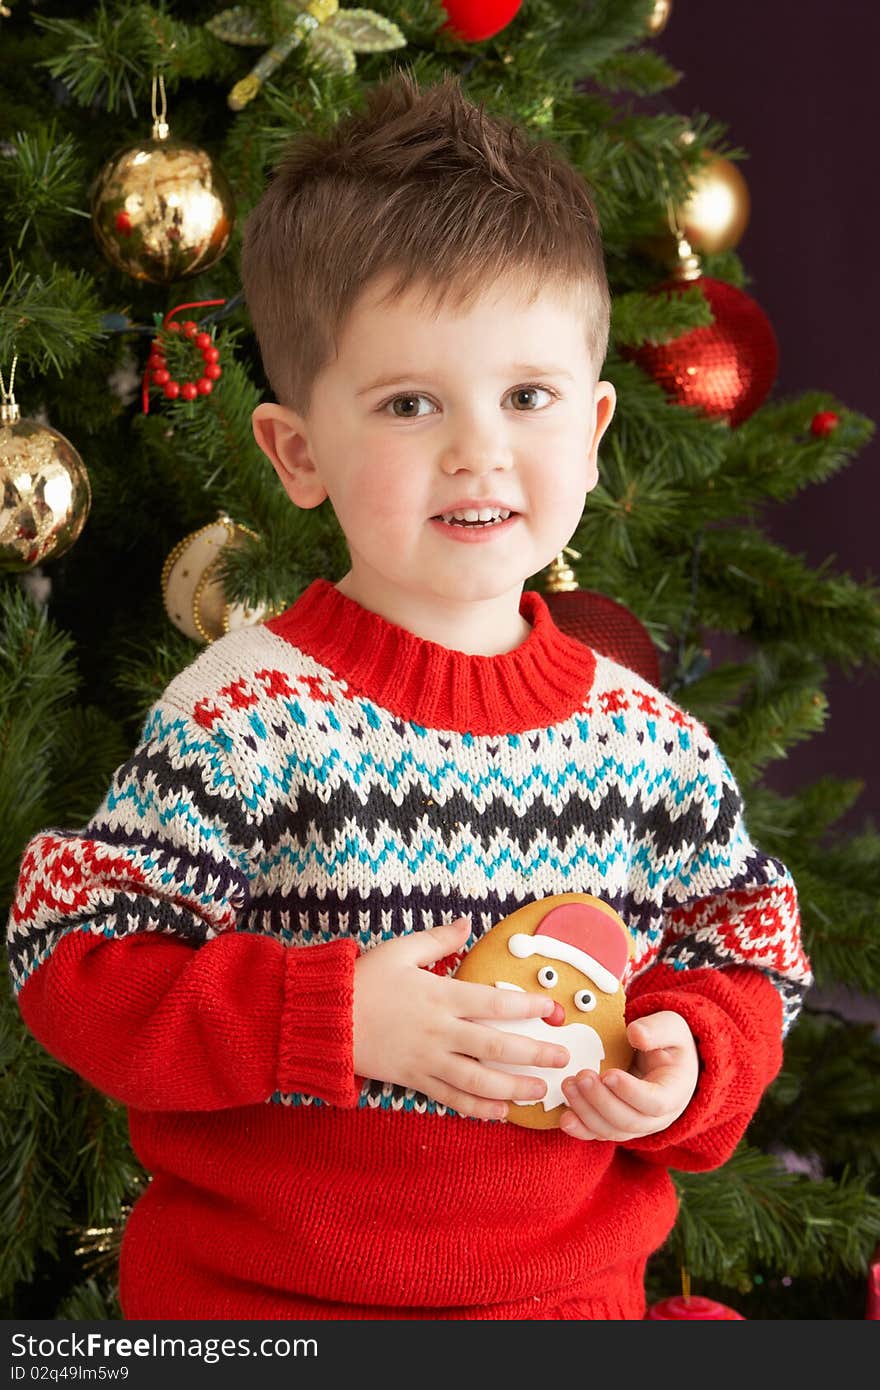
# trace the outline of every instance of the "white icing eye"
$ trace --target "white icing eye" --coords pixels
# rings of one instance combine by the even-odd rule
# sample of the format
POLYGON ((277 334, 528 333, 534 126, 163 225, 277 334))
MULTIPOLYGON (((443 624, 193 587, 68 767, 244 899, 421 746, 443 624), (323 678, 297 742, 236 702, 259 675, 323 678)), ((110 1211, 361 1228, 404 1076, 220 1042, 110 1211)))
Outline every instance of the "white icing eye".
POLYGON ((577 1009, 584 1012, 592 1011, 596 1007, 597 1001, 596 997, 589 989, 584 989, 577 992, 574 996, 574 1002, 577 1009))
POLYGON ((538 973, 537 978, 539 984, 546 988, 552 988, 558 983, 558 971, 553 967, 548 965, 541 968, 538 973))

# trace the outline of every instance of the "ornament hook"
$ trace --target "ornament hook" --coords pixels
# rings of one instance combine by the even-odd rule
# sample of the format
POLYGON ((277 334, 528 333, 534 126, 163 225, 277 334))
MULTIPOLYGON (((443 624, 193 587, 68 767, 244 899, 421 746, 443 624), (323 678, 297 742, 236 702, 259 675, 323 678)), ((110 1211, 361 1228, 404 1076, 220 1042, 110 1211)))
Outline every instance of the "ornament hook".
POLYGON ((170 129, 166 119, 167 113, 167 101, 163 74, 154 72, 152 77, 151 100, 151 112, 153 120, 152 138, 158 140, 164 140, 168 138, 170 129))
POLYGON ((18 354, 14 354, 9 377, 9 386, 5 385, 2 372, 0 370, 0 425, 15 424, 20 418, 20 410, 13 394, 16 367, 18 360, 18 354))
MULTIPOLYGON (((700 258, 696 255, 680 223, 665 168, 658 155, 657 164, 665 196, 668 226, 676 243, 676 263, 673 269, 673 278, 679 281, 694 281, 702 276, 702 266, 700 258)), ((693 132, 686 132, 691 138, 684 143, 693 143, 693 132)))

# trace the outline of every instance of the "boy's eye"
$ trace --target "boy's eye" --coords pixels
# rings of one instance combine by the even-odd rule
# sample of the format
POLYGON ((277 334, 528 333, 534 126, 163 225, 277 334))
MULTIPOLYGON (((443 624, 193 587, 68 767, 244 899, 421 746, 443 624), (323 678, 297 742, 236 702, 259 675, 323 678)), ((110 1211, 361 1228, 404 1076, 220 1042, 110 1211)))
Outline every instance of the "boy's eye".
POLYGON ((543 408, 539 401, 537 405, 529 405, 529 398, 533 398, 537 394, 542 394, 553 399, 553 395, 547 388, 529 385, 518 387, 509 393, 514 402, 514 410, 527 410, 543 408))
POLYGON ((399 418, 420 418, 425 412, 418 412, 418 402, 425 401, 429 403, 426 396, 418 394, 407 394, 394 397, 383 409, 400 405, 404 406, 402 410, 392 409, 392 413, 399 418))

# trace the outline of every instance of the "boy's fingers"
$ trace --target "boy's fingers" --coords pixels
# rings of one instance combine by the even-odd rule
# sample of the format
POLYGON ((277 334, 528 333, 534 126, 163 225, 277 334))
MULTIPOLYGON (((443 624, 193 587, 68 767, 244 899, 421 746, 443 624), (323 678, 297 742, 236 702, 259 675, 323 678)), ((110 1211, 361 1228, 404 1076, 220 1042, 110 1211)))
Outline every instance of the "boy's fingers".
POLYGON ((436 1077, 431 1077, 428 1082, 429 1092, 434 1100, 454 1110, 460 1114, 487 1120, 504 1120, 507 1115, 507 1102, 503 1101, 481 1098, 473 1095, 436 1077))
POLYGON ((482 1065, 472 1058, 462 1057, 454 1060, 448 1071, 448 1080, 466 1093, 475 1096, 500 1100, 517 1100, 530 1103, 540 1099, 546 1092, 546 1083, 542 1078, 503 1071, 482 1065))
POLYGON ((413 962, 418 965, 426 965, 434 963, 462 946, 470 933, 470 920, 466 917, 461 917, 452 922, 414 933, 399 939, 411 955, 413 962))
POLYGON ((457 1050, 465 1055, 476 1057, 489 1064, 499 1063, 537 1067, 564 1067, 570 1060, 569 1049, 551 1042, 538 1042, 526 1036, 489 1026, 468 1023, 463 1026, 460 1041, 456 1039, 457 1050))
POLYGON ((555 1002, 551 997, 525 991, 506 989, 497 989, 491 985, 484 985, 472 982, 455 980, 459 1014, 470 1019, 523 1019, 549 1016, 555 1009, 555 1002))
POLYGON ((627 1037, 633 1047, 641 1051, 679 1047, 686 1041, 688 1034, 687 1026, 681 1016, 670 1011, 663 1011, 635 1021, 627 1027, 627 1037))

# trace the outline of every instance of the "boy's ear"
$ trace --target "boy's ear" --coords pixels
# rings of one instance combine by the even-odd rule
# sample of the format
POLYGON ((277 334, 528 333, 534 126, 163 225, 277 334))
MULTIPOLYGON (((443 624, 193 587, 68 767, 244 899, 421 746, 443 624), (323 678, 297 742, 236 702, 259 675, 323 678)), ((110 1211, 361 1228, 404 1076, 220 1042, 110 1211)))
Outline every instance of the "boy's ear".
POLYGON ((302 508, 317 507, 328 495, 310 454, 305 420, 293 410, 275 403, 261 403, 252 413, 252 428, 257 444, 271 462, 287 494, 296 505, 302 508))
POLYGON ((616 392, 614 386, 609 381, 598 381, 595 390, 595 422, 593 435, 589 445, 588 460, 588 490, 592 489, 598 481, 598 451, 601 440, 611 421, 616 407, 616 392))

